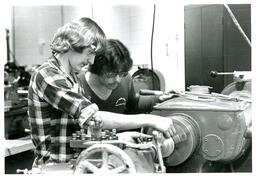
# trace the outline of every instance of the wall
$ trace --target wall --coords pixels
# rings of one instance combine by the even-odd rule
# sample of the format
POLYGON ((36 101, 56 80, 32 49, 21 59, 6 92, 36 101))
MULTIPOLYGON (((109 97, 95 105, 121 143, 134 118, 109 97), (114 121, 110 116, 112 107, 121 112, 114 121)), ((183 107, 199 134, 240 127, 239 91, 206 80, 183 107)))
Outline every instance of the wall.
MULTIPOLYGON (((204 85, 213 87, 212 91, 220 93, 224 87, 233 81, 233 75, 219 76, 213 79, 209 74, 213 70, 220 72, 251 71, 251 49, 235 25, 223 4, 204 4, 202 5, 190 5, 185 7, 185 70, 186 74, 185 75, 186 87, 193 85, 204 85)), ((251 35, 251 19, 250 4, 238 4, 234 5, 229 5, 239 23, 244 30, 249 39, 251 35)))
POLYGON ((13 49, 15 54, 16 60, 17 65, 28 65, 28 66, 36 64, 40 64, 44 61, 51 55, 49 46, 51 42, 54 33, 61 25, 61 6, 14 6, 13 9, 13 28, 12 35, 14 44, 13 49))
POLYGON ((93 18, 93 10, 92 12, 93 6, 88 4, 88 5, 77 6, 71 5, 67 5, 61 6, 62 14, 62 25, 63 25, 77 18, 82 17, 86 17, 93 18))
POLYGON ((1 17, 0 32, 0 44, 1 54, 0 52, 1 65, 6 63, 7 59, 7 55, 6 38, 6 29, 9 29, 10 31, 11 23, 11 10, 10 12, 11 6, 4 6, 0 9, 1 11, 1 17), (6 61, 4 60, 2 59, 6 59, 6 61))
MULTIPOLYGON (((129 49, 135 65, 142 64, 147 64, 150 68, 151 54, 150 48, 153 17, 153 4, 133 5, 113 5, 107 4, 96 4, 84 6, 61 6, 40 6, 36 7, 30 6, 19 7, 14 7, 14 34, 13 32, 14 50, 18 64, 28 65, 41 64, 50 54, 49 45, 53 34, 58 27, 74 19, 82 16, 86 16, 95 20, 102 28, 106 34, 107 38, 113 38, 120 39, 129 49)), ((156 14, 153 53, 154 68, 163 73, 166 85, 166 91, 174 88, 184 90, 184 78, 183 35, 183 5, 170 6, 165 4, 156 4, 156 14), (168 16, 169 21, 165 21, 168 16)))
MULTIPOLYGON (((135 65, 146 64, 151 68, 151 40, 153 20, 154 5, 149 3, 145 5, 135 5, 97 6, 93 8, 94 14, 94 18, 101 26, 104 30, 108 38, 115 38, 119 39, 127 46, 131 53, 131 55, 135 65), (110 12, 110 13, 102 15, 104 11, 110 12)), ((184 90, 185 83, 184 76, 184 46, 183 11, 184 13, 183 5, 178 5, 166 6, 166 4, 156 4, 155 11, 155 23, 153 41, 153 64, 154 68, 161 72, 165 79, 166 91, 175 88, 180 90, 184 90), (166 17, 170 20, 171 21, 166 21, 166 17), (178 18, 171 18, 173 17, 180 17, 178 18)), ((136 65, 132 71, 137 69, 136 65)))
POLYGON ((130 47, 131 38, 130 31, 130 21, 129 17, 130 13, 130 7, 125 5, 108 5, 104 4, 106 5, 98 5, 93 6, 94 18, 95 21, 101 26, 105 33, 107 37, 108 38, 112 38, 121 40, 127 47, 130 47))
POLYGON ((223 23, 222 19, 223 15, 223 5, 192 5, 185 7, 185 75, 186 87, 189 87, 191 85, 202 85, 209 86, 213 87, 213 92, 220 92, 223 88, 223 78, 212 78, 209 73, 213 70, 219 71, 223 71, 223 23))
POLYGON ((166 6, 166 4, 158 4, 156 7, 155 30, 153 52, 154 67, 162 72, 166 80, 166 90, 174 89, 185 90, 184 52, 184 9, 183 5, 175 4, 166 6))

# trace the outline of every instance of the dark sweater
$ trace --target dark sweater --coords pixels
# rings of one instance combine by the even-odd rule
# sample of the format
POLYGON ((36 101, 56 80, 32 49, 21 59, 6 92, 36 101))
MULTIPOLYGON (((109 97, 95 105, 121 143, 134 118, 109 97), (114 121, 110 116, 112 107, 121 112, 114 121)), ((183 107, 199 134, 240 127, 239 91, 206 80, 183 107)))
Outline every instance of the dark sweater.
POLYGON ((79 74, 79 78, 82 85, 84 89, 84 96, 88 99, 93 103, 96 103, 101 111, 106 111, 124 114, 124 113, 129 114, 144 113, 153 111, 152 110, 154 105, 159 101, 157 96, 145 96, 139 95, 135 93, 133 84, 131 76, 129 75, 123 78, 118 87, 112 91, 111 95, 105 100, 100 99, 92 90, 88 84, 88 83, 85 78, 85 73, 87 72, 82 72, 84 73, 79 74))

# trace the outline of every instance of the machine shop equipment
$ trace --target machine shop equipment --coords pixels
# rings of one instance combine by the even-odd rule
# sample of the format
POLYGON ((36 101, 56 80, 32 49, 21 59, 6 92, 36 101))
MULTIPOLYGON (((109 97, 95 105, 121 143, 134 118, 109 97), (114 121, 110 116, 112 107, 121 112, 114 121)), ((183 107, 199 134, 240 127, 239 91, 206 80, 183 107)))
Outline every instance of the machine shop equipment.
POLYGON ((158 146, 156 135, 159 133, 155 131, 154 135, 150 138, 139 139, 138 143, 133 143, 121 140, 119 140, 115 129, 112 129, 112 131, 106 130, 102 131, 101 123, 97 122, 91 121, 88 128, 87 134, 80 132, 73 134, 73 138, 70 142, 71 147, 77 151, 78 157, 75 161, 75 169, 74 173, 99 173, 103 172, 122 173, 150 172, 152 173, 157 172, 164 173, 165 169, 161 155, 161 151, 158 146), (154 164, 152 163, 153 168, 143 169, 135 165, 129 156, 129 152, 123 152, 128 148, 138 150, 146 155, 149 155, 153 153, 154 164))
POLYGON ((9 31, 10 30, 6 29, 7 56, 7 62, 4 67, 4 94, 5 128, 5 139, 15 139, 29 135, 29 129, 27 113, 27 88, 29 83, 30 77, 30 73, 27 71, 25 66, 18 66, 16 63, 15 58, 9 47, 9 31), (13 58, 13 61, 11 61, 11 54, 13 58))
POLYGON ((4 97, 4 105, 5 115, 4 113, 5 121, 5 139, 15 139, 29 135, 28 130, 29 129, 27 113, 27 90, 23 90, 24 88, 25 87, 20 88, 19 82, 23 79, 19 76, 16 78, 14 78, 13 74, 6 71, 5 72, 5 76, 4 97))
POLYGON ((148 68, 147 65, 139 65, 138 68, 138 70, 134 72, 132 76, 134 87, 135 92, 138 93, 139 93, 140 89, 156 90, 165 91, 165 81, 164 77, 161 72, 155 69, 153 70, 148 68))
MULTIPOLYGON (((86 133, 83 129, 72 134, 72 138, 70 142, 70 146, 74 149, 75 153, 74 158, 68 163, 59 163, 48 165, 44 165, 40 168, 29 171, 27 169, 23 170, 18 169, 17 173, 33 174, 54 173, 67 173, 71 174, 92 173, 98 174, 107 173, 165 173, 165 168, 162 156, 161 149, 161 143, 158 138, 160 133, 154 130, 152 137, 147 137, 142 139, 138 137, 138 141, 135 143, 118 139, 117 133, 115 129, 109 130, 102 130, 102 121, 96 118, 90 121, 89 126, 86 133), (149 162, 151 164, 151 167, 138 166, 131 158, 132 155, 136 156, 136 152, 132 152, 135 151, 142 153, 146 156, 149 156, 145 162, 149 162)), ((145 166, 150 166, 144 163, 145 166)), ((138 163, 142 164, 141 162, 138 163)))
POLYGON ((180 93, 178 97, 169 100, 155 106, 153 113, 161 116, 172 117, 177 133, 174 137, 175 147, 174 152, 168 157, 164 158, 164 162, 167 168, 167 173, 176 172, 251 172, 251 140, 251 127, 252 123, 251 114, 251 80, 243 78, 240 73, 240 76, 234 75, 234 82, 225 87, 221 94, 215 93, 207 93, 203 85, 203 90, 187 91, 180 93))

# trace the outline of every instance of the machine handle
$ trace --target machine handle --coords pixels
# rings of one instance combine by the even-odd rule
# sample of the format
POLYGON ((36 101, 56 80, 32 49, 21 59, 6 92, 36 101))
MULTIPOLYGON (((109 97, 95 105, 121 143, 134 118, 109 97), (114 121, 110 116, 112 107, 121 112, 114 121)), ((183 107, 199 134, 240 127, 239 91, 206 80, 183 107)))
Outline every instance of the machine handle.
POLYGON ((219 75, 232 75, 235 73, 233 72, 223 72, 211 71, 210 74, 212 78, 213 76, 213 78, 219 75))
POLYGON ((28 169, 27 168, 23 170, 21 169, 17 169, 16 172, 17 174, 21 173, 22 174, 28 174, 28 169))
POLYGON ((212 78, 213 76, 213 78, 219 75, 233 75, 235 77, 240 77, 241 79, 244 78, 245 74, 246 76, 250 76, 251 75, 251 71, 241 71, 227 72, 223 72, 211 71, 210 74, 212 78))
POLYGON ((162 91, 152 90, 144 89, 140 89, 139 94, 142 95, 162 95, 165 93, 162 91))
POLYGON ((152 134, 154 138, 156 145, 158 160, 160 169, 159 167, 159 171, 156 172, 162 173, 166 173, 166 169, 164 165, 163 158, 161 150, 161 148, 160 144, 158 140, 159 136, 159 132, 155 131, 153 131, 152 134))

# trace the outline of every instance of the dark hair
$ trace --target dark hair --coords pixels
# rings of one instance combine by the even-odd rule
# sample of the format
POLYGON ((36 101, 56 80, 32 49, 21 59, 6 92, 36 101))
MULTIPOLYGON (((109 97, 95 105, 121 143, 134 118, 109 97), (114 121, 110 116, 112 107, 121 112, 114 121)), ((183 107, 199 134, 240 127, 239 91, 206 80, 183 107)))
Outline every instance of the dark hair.
POLYGON ((101 75, 103 71, 110 72, 116 72, 114 73, 123 72, 128 72, 131 68, 133 64, 133 60, 131 59, 129 51, 125 45, 121 42, 119 40, 113 39, 108 39, 107 41, 106 48, 103 54, 96 55, 95 57, 94 64, 90 65, 89 66, 88 70, 92 73, 99 75, 101 75))

